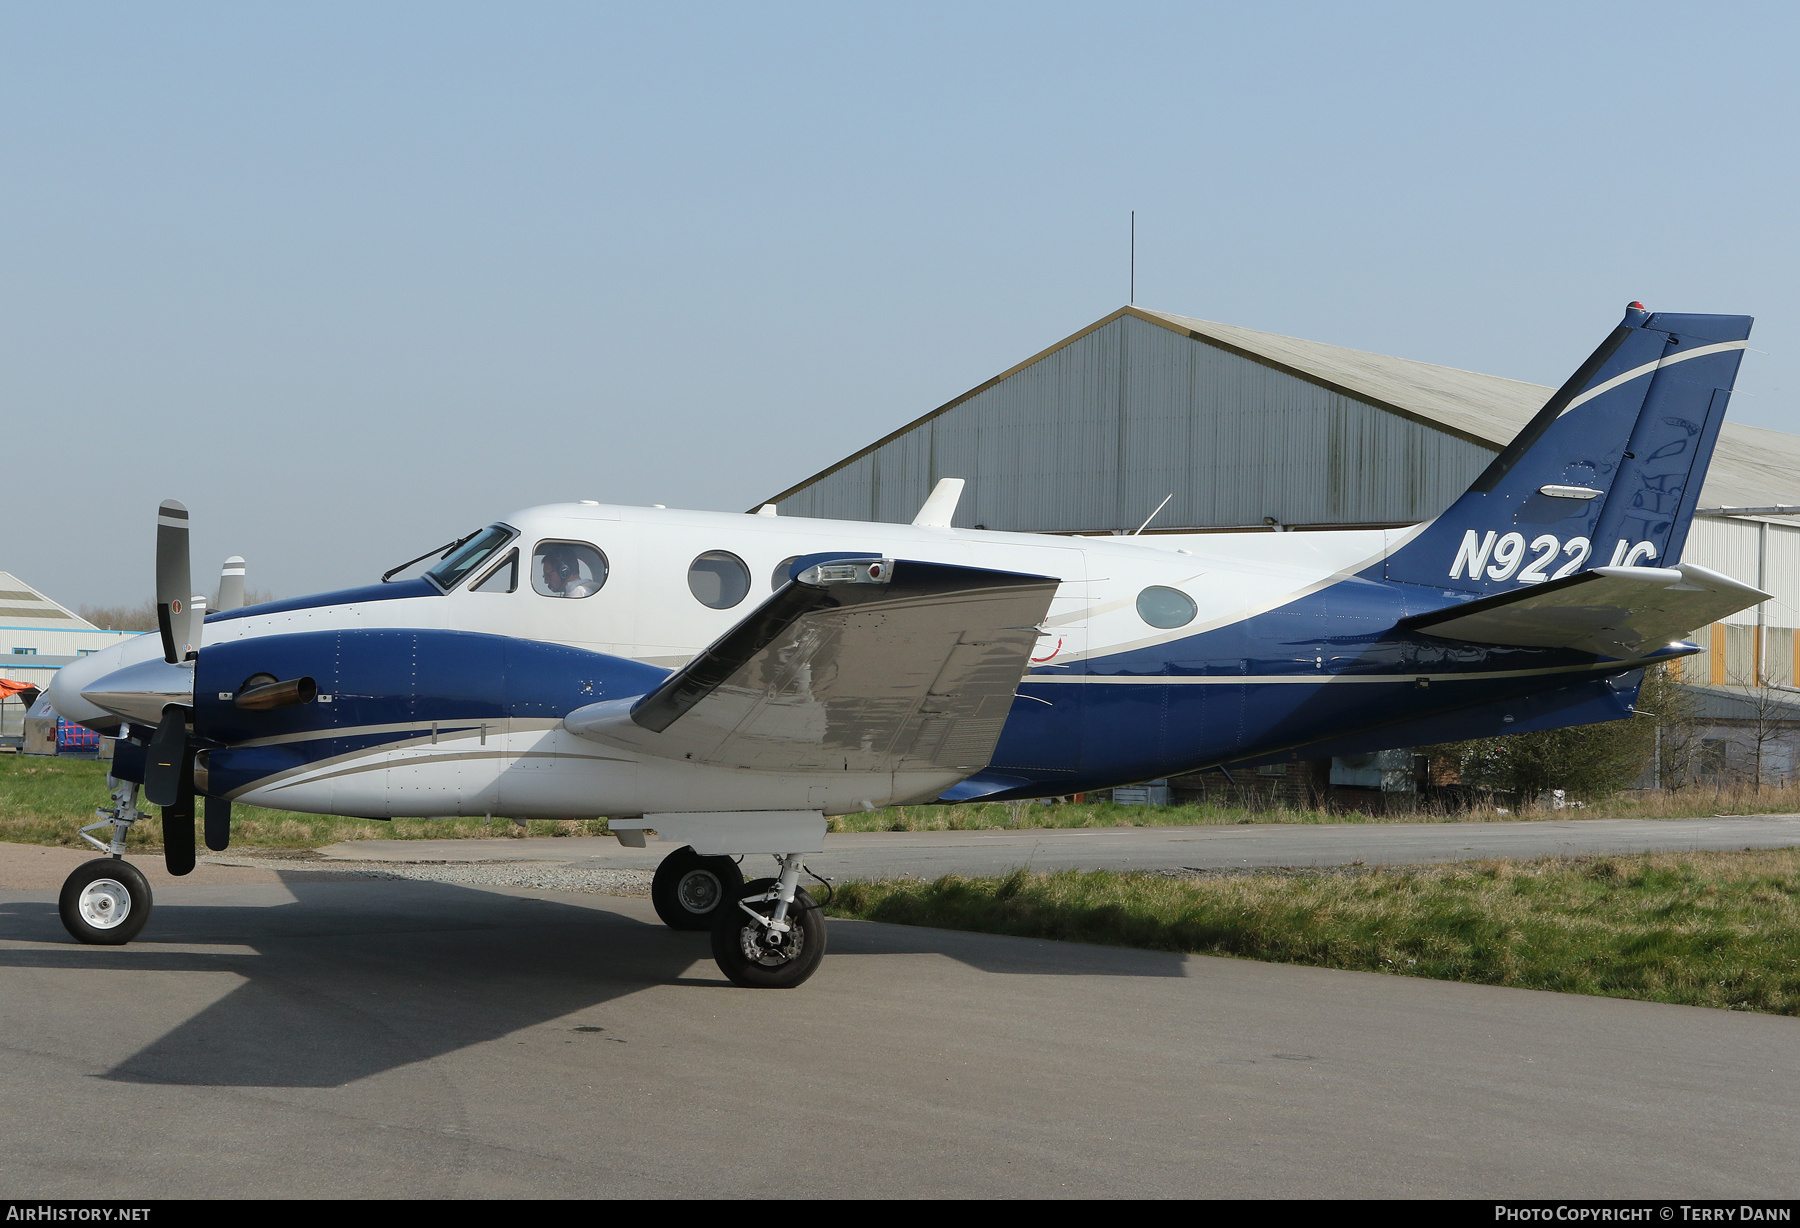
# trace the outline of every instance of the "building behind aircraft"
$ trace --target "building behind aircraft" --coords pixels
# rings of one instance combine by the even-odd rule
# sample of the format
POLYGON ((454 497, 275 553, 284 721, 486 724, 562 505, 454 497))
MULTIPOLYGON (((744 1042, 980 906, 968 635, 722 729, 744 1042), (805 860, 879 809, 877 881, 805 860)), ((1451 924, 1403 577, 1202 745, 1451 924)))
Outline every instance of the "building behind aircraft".
MULTIPOLYGON (((101 629, 15 575, 0 570, 0 745, 20 746, 24 733, 26 712, 39 693, 47 688, 57 668, 129 637, 135 633, 101 629)), ((53 715, 49 746, 55 747, 53 715)))

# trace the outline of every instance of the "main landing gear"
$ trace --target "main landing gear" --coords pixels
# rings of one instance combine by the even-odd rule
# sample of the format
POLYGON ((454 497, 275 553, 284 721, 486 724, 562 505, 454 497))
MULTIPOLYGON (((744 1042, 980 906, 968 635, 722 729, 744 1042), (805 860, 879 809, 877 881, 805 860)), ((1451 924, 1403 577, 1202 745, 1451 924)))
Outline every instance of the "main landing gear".
POLYGON ((657 915, 672 929, 699 931, 709 930, 722 905, 727 906, 741 893, 744 880, 737 863, 729 856, 703 856, 685 846, 666 856, 655 872, 650 893, 657 915))
POLYGON ((802 870, 802 854, 780 855, 781 876, 745 882, 737 864, 730 856, 704 856, 685 846, 663 859, 652 882, 652 901, 661 920, 677 930, 710 930, 712 951, 720 968, 733 983, 748 988, 789 988, 801 984, 817 969, 826 947, 826 927, 816 901, 797 884, 802 870))
POLYGON ((139 785, 125 781, 114 788, 114 807, 97 811, 98 821, 80 829, 82 838, 110 856, 88 861, 80 866, 66 879, 59 898, 59 913, 66 930, 81 943, 97 945, 122 945, 132 940, 147 923, 153 904, 151 888, 141 872, 123 859, 127 832, 132 824, 145 816, 135 806, 139 785), (86 833, 106 825, 113 828, 113 839, 108 845, 86 833))
POLYGON ((795 853, 781 856, 782 872, 778 878, 754 880, 744 886, 733 907, 720 909, 712 927, 711 944, 716 963, 733 983, 746 988, 794 988, 809 978, 819 965, 826 948, 826 925, 815 900, 797 885, 803 855, 795 853))

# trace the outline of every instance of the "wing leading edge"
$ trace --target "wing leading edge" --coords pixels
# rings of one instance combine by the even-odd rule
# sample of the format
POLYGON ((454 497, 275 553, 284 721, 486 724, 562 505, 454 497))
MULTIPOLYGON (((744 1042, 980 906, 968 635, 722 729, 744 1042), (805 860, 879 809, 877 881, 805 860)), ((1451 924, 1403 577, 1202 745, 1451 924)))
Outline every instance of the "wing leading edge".
POLYGON ((1058 582, 1055 578, 931 563, 863 558, 834 560, 809 567, 663 684, 640 699, 602 702, 569 714, 564 727, 592 740, 710 765, 782 771, 977 771, 989 762, 1058 582))
POLYGON ((1400 628, 1440 638, 1483 644, 1570 649, 1623 659, 1642 656, 1686 635, 1697 628, 1770 598, 1768 594, 1699 565, 1683 563, 1669 568, 1631 567, 1599 567, 1570 577, 1401 620, 1400 628))

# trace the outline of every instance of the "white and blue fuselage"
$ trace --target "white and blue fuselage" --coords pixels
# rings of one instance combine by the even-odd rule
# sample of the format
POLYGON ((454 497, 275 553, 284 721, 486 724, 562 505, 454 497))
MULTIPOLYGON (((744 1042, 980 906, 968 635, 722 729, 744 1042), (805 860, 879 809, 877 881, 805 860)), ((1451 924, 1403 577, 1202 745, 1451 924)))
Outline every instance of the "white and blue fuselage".
MULTIPOLYGON (((1422 605, 1397 586, 1366 578, 1418 530, 1075 537, 564 503, 528 509, 495 524, 480 558, 460 559, 454 584, 423 578, 214 614, 207 619, 194 684, 199 725, 230 743, 203 754, 196 779, 202 792, 270 808, 371 817, 499 815, 521 818, 621 816, 663 811, 818 809, 835 814, 896 803, 1067 793, 1265 756, 1298 757, 1307 746, 1369 728, 1474 709, 1476 724, 1501 728, 1544 706, 1495 704, 1551 689, 1556 705, 1629 705, 1603 682, 1635 667, 1540 649, 1470 648, 1385 632, 1422 605), (991 765, 976 776, 712 767, 597 744, 562 727, 567 713, 603 700, 644 694, 726 632, 788 579, 784 563, 822 554, 877 555, 1051 577, 1059 582, 991 765), (281 714, 236 715, 227 702, 252 674, 317 678, 318 702, 281 714), (559 546, 585 547, 603 559, 604 581, 576 599, 547 588, 540 560, 559 546), (706 587, 740 561, 750 588, 729 606, 730 588, 706 587)), ((75 720, 107 718, 78 691, 126 665, 161 658, 159 639, 149 634, 64 668, 52 701, 75 720)))

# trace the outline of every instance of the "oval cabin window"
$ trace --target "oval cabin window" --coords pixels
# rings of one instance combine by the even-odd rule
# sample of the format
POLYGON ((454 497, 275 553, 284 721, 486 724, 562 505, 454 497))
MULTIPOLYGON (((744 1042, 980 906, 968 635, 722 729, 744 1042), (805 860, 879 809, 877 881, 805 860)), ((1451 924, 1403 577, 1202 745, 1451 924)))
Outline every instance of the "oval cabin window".
POLYGON ((1164 629, 1173 629, 1190 623, 1197 616, 1197 605, 1187 594, 1169 587, 1152 586, 1143 590, 1137 598, 1136 609, 1143 621, 1151 626, 1164 629))
POLYGON ((716 609, 729 609, 740 603, 748 593, 750 586, 750 574, 742 560, 732 553, 721 551, 709 551, 698 556, 689 568, 688 583, 693 596, 704 605, 716 609))
POLYGON ((549 597, 579 599, 593 595, 607 582, 608 568, 605 556, 593 546, 586 543, 559 541, 547 541, 539 544, 534 552, 532 564, 532 586, 538 594, 549 597))

